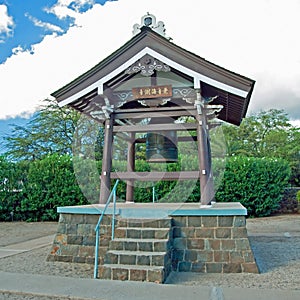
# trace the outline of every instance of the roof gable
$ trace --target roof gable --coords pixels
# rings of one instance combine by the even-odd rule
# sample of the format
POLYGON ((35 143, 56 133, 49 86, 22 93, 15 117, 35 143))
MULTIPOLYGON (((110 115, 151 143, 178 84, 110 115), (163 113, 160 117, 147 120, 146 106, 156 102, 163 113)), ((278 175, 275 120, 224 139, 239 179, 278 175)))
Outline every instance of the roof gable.
POLYGON ((86 95, 94 91, 99 95, 103 95, 106 83, 124 72, 146 55, 150 56, 169 66, 173 69, 185 74, 193 79, 193 88, 202 90, 204 95, 211 96, 219 96, 215 102, 226 107, 226 111, 221 118, 225 121, 238 125, 246 113, 250 98, 255 82, 248 78, 235 73, 218 66, 176 45, 147 27, 142 27, 140 33, 135 36, 125 44, 94 67, 65 86, 52 94, 57 100, 61 106, 66 105, 70 105, 86 95), (230 101, 236 102, 235 108, 230 109, 230 101))

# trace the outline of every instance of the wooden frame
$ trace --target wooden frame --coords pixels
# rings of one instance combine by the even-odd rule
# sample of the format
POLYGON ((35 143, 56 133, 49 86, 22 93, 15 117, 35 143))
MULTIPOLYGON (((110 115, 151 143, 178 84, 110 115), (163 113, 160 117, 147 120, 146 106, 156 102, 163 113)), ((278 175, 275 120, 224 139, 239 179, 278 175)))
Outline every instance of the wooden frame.
POLYGON ((185 180, 199 178, 201 189, 201 204, 209 204, 213 197, 213 187, 209 133, 209 128, 215 124, 209 124, 210 116, 206 115, 205 107, 210 103, 212 112, 215 105, 224 108, 218 112, 218 119, 238 126, 245 116, 254 87, 256 81, 223 68, 206 60, 175 44, 148 27, 142 27, 138 34, 94 67, 52 94, 61 106, 68 105, 85 114, 105 125, 105 132, 101 181, 101 188, 100 203, 106 203, 110 188, 110 179, 116 177, 116 173, 111 173, 112 155, 112 147, 114 134, 122 135, 123 139, 127 141, 127 172, 118 173, 121 178, 127 181, 126 201, 134 200, 133 186, 135 180, 140 180, 144 174, 135 172, 135 144, 146 142, 143 138, 136 138, 136 133, 156 131, 197 131, 197 136, 178 137, 178 142, 186 142, 195 141, 198 147, 199 171, 177 172, 160 174, 154 172, 147 174, 152 181, 159 180, 185 180), (123 82, 130 81, 141 68, 142 63, 147 63, 143 67, 153 70, 147 75, 151 86, 138 88, 134 85, 122 86, 123 82), (192 116, 196 119, 194 123, 170 123, 141 125, 138 119, 166 117, 176 119, 185 116, 192 116), (164 72, 170 72, 183 80, 179 86, 172 86, 171 80, 159 82, 157 74, 159 70, 155 69, 153 62, 159 62, 164 68, 164 72), (168 86, 168 93, 158 98, 160 86, 168 86), (139 96, 147 96, 141 100, 139 96), (149 96, 148 89, 152 91, 149 96))

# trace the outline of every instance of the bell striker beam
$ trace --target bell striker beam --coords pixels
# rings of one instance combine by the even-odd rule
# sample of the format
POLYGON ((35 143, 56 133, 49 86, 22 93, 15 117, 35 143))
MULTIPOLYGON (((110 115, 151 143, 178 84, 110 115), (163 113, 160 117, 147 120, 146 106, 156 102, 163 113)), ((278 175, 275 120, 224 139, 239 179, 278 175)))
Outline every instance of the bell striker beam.
POLYGON ((113 134, 113 115, 109 115, 111 117, 105 120, 104 139, 103 155, 102 166, 101 180, 100 191, 100 198, 99 202, 100 204, 104 204, 106 203, 110 193, 110 189, 111 181, 110 177, 112 162, 112 156, 113 134))

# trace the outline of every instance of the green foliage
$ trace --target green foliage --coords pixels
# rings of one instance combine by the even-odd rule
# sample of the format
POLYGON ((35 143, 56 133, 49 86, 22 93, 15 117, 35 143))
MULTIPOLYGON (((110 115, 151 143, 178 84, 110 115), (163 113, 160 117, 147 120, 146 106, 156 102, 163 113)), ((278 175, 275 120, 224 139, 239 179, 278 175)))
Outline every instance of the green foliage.
POLYGON ((74 176, 76 177, 76 181, 85 198, 88 202, 92 204, 99 203, 100 187, 100 183, 99 168, 101 171, 101 167, 102 161, 96 161, 92 159, 84 158, 76 156, 76 157, 73 156, 72 160, 73 164, 74 176))
POLYGON ((55 209, 59 206, 64 206, 86 204, 87 203, 78 185, 77 184, 72 165, 72 158, 68 155, 62 155, 55 154, 44 157, 43 159, 32 162, 29 167, 27 182, 24 186, 23 195, 24 193, 24 198, 21 202, 21 207, 20 209, 23 215, 23 219, 34 221, 57 220, 58 215, 55 209))
POLYGON ((23 184, 26 180, 27 169, 28 167, 24 162, 16 164, 8 161, 4 156, 0 156, 0 221, 18 220, 21 216, 20 213, 19 208, 22 198, 22 192, 23 184))
MULTIPOLYGON (((15 219, 32 220, 53 220, 57 218, 56 207, 59 206, 98 202, 100 184, 99 177, 101 166, 103 143, 103 129, 98 123, 84 118, 78 113, 67 107, 60 108, 56 103, 46 100, 45 105, 25 127, 14 126, 13 135, 6 138, 7 157, 0 157, 0 220, 10 220, 12 210, 15 219), (10 162, 7 158, 13 159, 15 163, 10 162)), ((300 129, 290 125, 287 115, 281 110, 269 110, 244 119, 240 127, 225 125, 221 127, 226 137, 223 141, 222 131, 211 132, 211 140, 213 155, 213 173, 217 192, 216 201, 239 201, 247 207, 250 216, 267 216, 276 208, 289 178, 291 184, 296 186, 300 184, 300 129), (229 156, 225 173, 224 166, 223 151, 227 147, 229 156)), ((149 182, 135 182, 135 202, 152 202, 152 187, 154 186, 158 201, 169 202, 199 202, 200 196, 199 180, 173 182, 169 181, 149 182)), ((196 150, 188 143, 179 143, 179 162, 171 164, 150 164, 145 161, 145 144, 136 144, 136 170, 141 172, 164 171, 198 170, 198 156, 194 154, 196 150)), ((116 136, 114 142, 113 171, 127 171, 127 143, 116 136)), ((119 198, 124 200, 126 193, 126 182, 120 182, 117 193, 119 198)))
POLYGON ((277 209, 285 188, 287 187, 290 176, 290 169, 288 163, 282 159, 266 158, 256 158, 239 156, 230 158, 225 171, 223 181, 216 194, 216 201, 223 202, 240 202, 247 208, 249 216, 256 217, 268 216, 275 210, 277 209))
POLYGON ((72 155, 75 156, 86 159, 96 160, 98 161, 102 159, 103 146, 104 140, 103 141, 104 135, 103 126, 98 122, 86 116, 82 115, 79 120, 77 120, 75 126, 74 124, 75 129, 73 133, 72 155))
MULTIPOLYGON (((97 203, 99 195, 99 171, 101 167, 101 161, 97 162, 87 159, 72 158, 68 155, 52 154, 28 164, 20 163, 12 163, 1 157, 0 163, 1 169, 0 214, 1 220, 11 220, 10 212, 14 211, 14 218, 33 221, 44 220, 57 220, 56 207, 62 206, 97 203)), ((216 200, 222 202, 241 202, 248 210, 249 216, 266 216, 276 209, 281 198, 289 177, 289 168, 287 163, 281 159, 237 157, 228 159, 225 174, 223 171, 224 161, 215 158, 213 162, 216 187, 220 186, 216 194, 216 200)), ((156 197, 159 202, 199 202, 200 196, 199 180, 185 181, 135 182, 135 202, 152 202, 152 188, 155 187, 156 197)), ((164 171, 172 171, 188 169, 197 169, 197 159, 190 159, 186 156, 181 158, 177 164, 150 164, 139 159, 136 163, 136 171, 147 172, 151 170, 164 171)), ((117 194, 119 200, 124 201, 126 194, 126 182, 121 181, 118 187, 117 194)), ((121 161, 114 161, 114 171, 126 171, 126 162, 121 161)))
MULTIPOLYGON (((268 158, 257 158, 238 156, 225 160, 221 158, 213 158, 213 170, 217 202, 240 202, 247 208, 249 216, 255 217, 270 215, 278 206, 285 188, 288 186, 288 181, 290 174, 290 169, 288 163, 282 159, 268 158)), ((154 186, 158 202, 200 202, 200 185, 199 181, 193 180, 188 181, 169 181, 147 182, 136 182, 134 194, 135 196, 135 202, 152 202, 152 187, 154 186)), ((162 171, 197 170, 198 166, 198 161, 196 157, 191 157, 187 156, 180 156, 178 164, 150 164, 144 161, 136 161, 136 170, 142 172, 147 172, 151 170, 162 171)), ((126 171, 126 162, 118 161, 114 163, 114 170, 121 171, 126 171)), ((121 199, 125 199, 125 183, 121 182, 117 194, 121 199)))
MULTIPOLYGON (((140 182, 136 181, 134 191, 135 202, 140 203, 153 202, 153 186, 155 190, 155 199, 161 202, 172 202, 199 201, 200 198, 199 185, 196 180, 192 180, 188 181, 183 181, 175 182, 177 181, 140 182)), ((185 170, 198 170, 198 158, 187 155, 180 155, 178 163, 171 163, 167 164, 159 163, 149 163, 144 160, 136 160, 135 169, 138 172, 150 172, 152 171, 167 172, 185 170)), ((126 171, 127 165, 126 161, 113 160, 113 171, 118 172, 122 172, 126 171)), ((121 182, 118 187, 117 192, 118 197, 125 200, 126 190, 126 182, 121 182)))
POLYGON ((222 126, 227 142, 228 155, 242 155, 252 157, 264 157, 281 158, 289 162, 291 169, 291 175, 290 182, 292 186, 300 186, 300 128, 294 127, 290 124, 288 116, 283 110, 270 109, 251 116, 244 119, 242 123, 239 127, 230 125, 226 125, 222 126))
POLYGON ((39 159, 49 154, 54 153, 64 154, 71 153, 71 149, 73 134, 77 122, 80 116, 78 112, 67 107, 60 108, 56 102, 45 99, 43 105, 38 113, 37 112, 25 126, 12 125, 12 135, 5 137, 5 146, 8 150, 7 153, 12 159, 21 160, 32 160, 39 159))
POLYGON ((297 200, 300 204, 300 191, 298 191, 296 196, 297 198, 297 200))

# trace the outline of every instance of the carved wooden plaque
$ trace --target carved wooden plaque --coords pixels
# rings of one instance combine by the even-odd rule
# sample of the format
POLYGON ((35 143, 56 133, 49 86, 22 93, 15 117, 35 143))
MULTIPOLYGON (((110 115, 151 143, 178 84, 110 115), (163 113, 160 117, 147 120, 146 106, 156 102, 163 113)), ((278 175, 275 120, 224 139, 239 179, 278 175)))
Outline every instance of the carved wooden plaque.
POLYGON ((144 87, 132 88, 132 92, 134 99, 148 99, 159 98, 172 97, 172 86, 170 85, 164 85, 162 86, 152 86, 144 87))

